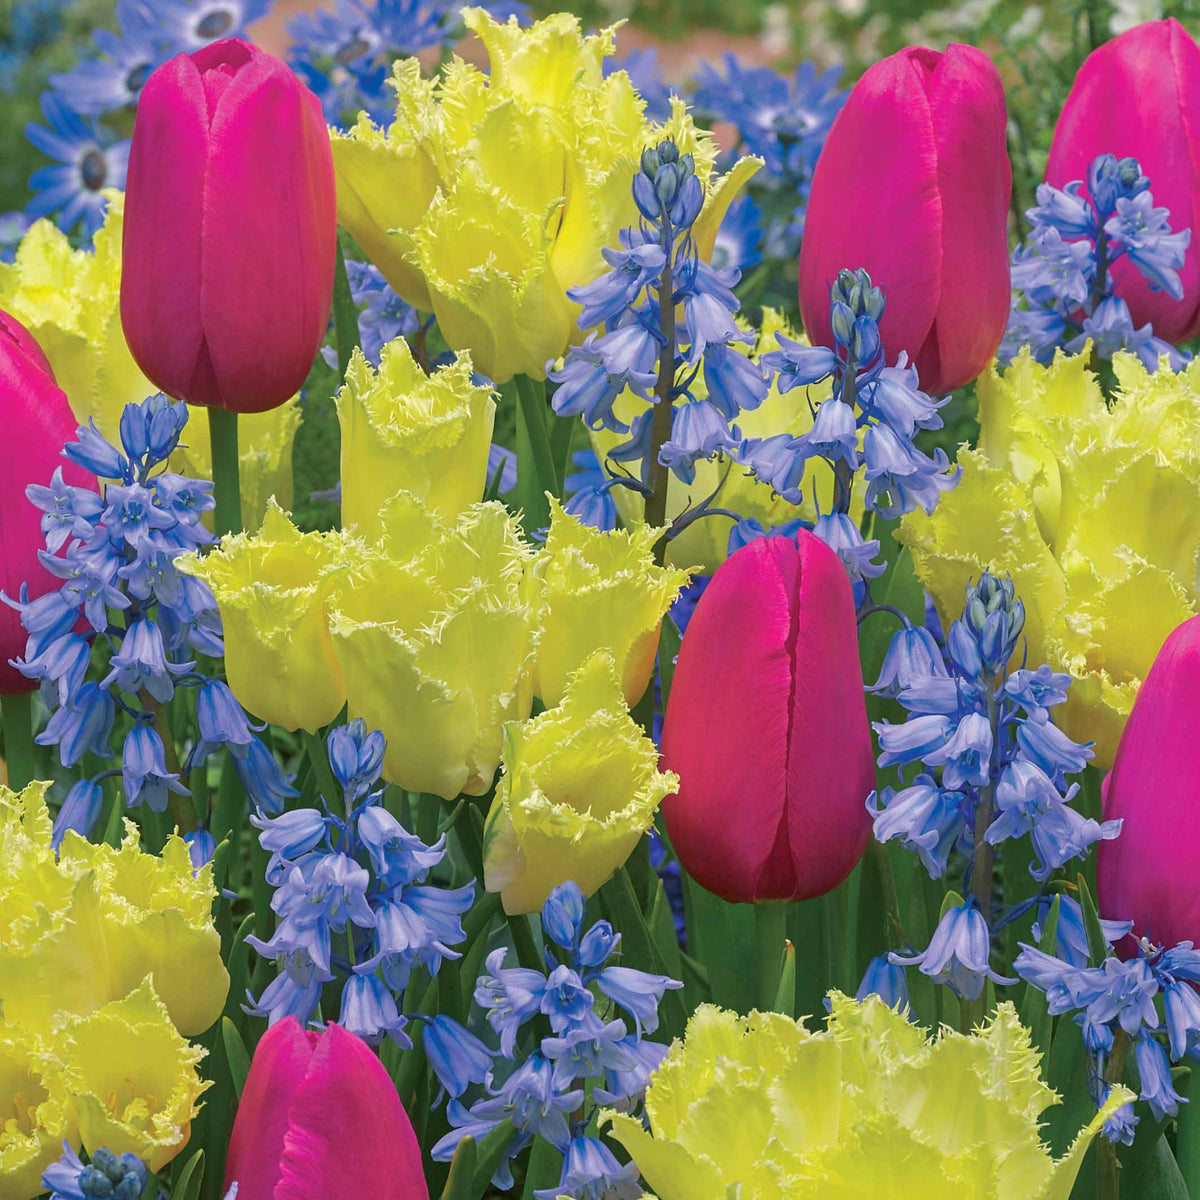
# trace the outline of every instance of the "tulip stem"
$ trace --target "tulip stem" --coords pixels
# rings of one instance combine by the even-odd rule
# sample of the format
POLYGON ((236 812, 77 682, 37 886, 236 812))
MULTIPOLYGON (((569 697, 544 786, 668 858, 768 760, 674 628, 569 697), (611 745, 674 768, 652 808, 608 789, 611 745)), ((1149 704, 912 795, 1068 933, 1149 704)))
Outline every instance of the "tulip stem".
MULTIPOLYGON (((1119 1200, 1121 1167, 1114 1144, 1102 1135, 1098 1140, 1096 1200, 1119 1200)), ((1129 1045, 1129 1040, 1123 1029, 1117 1028, 1105 1073, 1106 1080, 1111 1084, 1123 1083, 1126 1058, 1129 1045)))
POLYGON ((215 503, 214 525, 217 536, 240 532, 242 528, 238 443, 238 416, 236 412, 214 407, 209 409, 211 450, 215 503))
POLYGON ((780 901, 757 901, 755 905, 755 921, 758 981, 755 1001, 760 1012, 774 1011, 783 969, 787 943, 787 904, 780 901))
MULTIPOLYGON (((672 247, 669 242, 664 246, 666 262, 661 274, 659 290, 660 330, 663 340, 655 389, 655 406, 652 418, 647 481, 650 491, 645 503, 644 517, 646 524, 652 528, 664 530, 653 549, 656 565, 664 566, 668 539, 665 528, 668 493, 671 471, 659 461, 659 450, 671 437, 676 364, 676 317, 673 290, 672 247)), ((669 224, 664 218, 664 229, 669 229, 669 224)))
POLYGON ((10 695, 0 695, 0 715, 2 719, 4 738, 4 753, 8 787, 18 792, 33 779, 35 771, 34 762, 34 745, 32 729, 32 716, 31 691, 10 695))

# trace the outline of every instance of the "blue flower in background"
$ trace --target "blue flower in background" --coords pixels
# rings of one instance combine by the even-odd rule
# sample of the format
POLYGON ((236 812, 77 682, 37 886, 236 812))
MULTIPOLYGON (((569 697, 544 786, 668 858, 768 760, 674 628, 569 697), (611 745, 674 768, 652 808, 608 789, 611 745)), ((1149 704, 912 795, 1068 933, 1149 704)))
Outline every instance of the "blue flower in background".
POLYGON ((646 117, 659 122, 665 122, 670 118, 672 110, 671 101, 679 93, 665 79, 658 61, 657 49, 652 48, 634 48, 624 53, 610 56, 604 59, 603 72, 606 77, 622 70, 628 75, 633 86, 645 102, 646 117))
POLYGON ((93 123, 87 122, 70 108, 59 93, 51 91, 42 94, 41 105, 49 127, 31 123, 26 128, 26 135, 36 148, 58 163, 36 170, 30 180, 31 188, 38 193, 26 208, 25 215, 31 220, 54 213, 61 228, 68 232, 81 222, 85 234, 90 237, 102 224, 107 203, 102 193, 105 188, 124 189, 130 141, 113 141, 112 137, 93 123))
POLYGON ((50 76, 50 83, 72 109, 83 115, 97 116, 136 105, 142 88, 152 72, 166 58, 169 47, 162 32, 148 20, 146 12, 138 7, 137 0, 120 0, 115 13, 122 30, 121 36, 104 29, 96 29, 91 36, 103 56, 79 63, 69 72, 50 76))
POLYGON ((25 213, 16 211, 0 214, 0 262, 11 262, 15 260, 17 247, 32 223, 25 213))
POLYGON ((190 53, 216 40, 243 35, 248 25, 270 12, 270 0, 135 0, 145 22, 158 30, 173 53, 182 52, 190 53))
POLYGON ((763 260, 763 232, 761 226, 761 210, 749 194, 744 194, 730 206, 718 230, 711 257, 713 268, 720 270, 735 269, 742 273, 763 260))

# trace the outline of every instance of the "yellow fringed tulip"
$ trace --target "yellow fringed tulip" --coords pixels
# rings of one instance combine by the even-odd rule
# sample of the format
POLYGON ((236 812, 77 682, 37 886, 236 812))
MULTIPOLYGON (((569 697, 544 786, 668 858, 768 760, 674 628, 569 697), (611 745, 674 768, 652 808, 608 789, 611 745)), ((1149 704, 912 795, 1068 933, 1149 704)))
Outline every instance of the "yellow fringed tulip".
POLYGON ((755 1013, 746 1018, 706 1005, 700 1006, 652 1079, 645 1099, 650 1129, 626 1114, 606 1113, 614 1134, 662 1200, 858 1200, 879 1195, 895 1200, 1067 1200, 1084 1155, 1106 1118, 1133 1095, 1119 1084, 1062 1158, 1056 1160, 1039 1137, 1039 1113, 1059 1099, 1039 1077, 1039 1057, 1010 1003, 1001 1004, 990 1023, 969 1037, 944 1027, 934 1041, 874 995, 860 1003, 833 992, 826 1030, 814 1034, 784 1015, 755 1013))
POLYGON ((207 1052, 188 1043, 173 1026, 166 1008, 147 979, 127 996, 84 1016, 70 1016, 57 1031, 43 1062, 58 1069, 59 1082, 76 1123, 83 1146, 91 1153, 104 1146, 116 1154, 133 1152, 157 1173, 186 1145, 199 1096, 211 1085, 202 1081, 196 1068, 207 1052))
MULTIPOLYGON (((119 309, 124 194, 110 190, 104 226, 95 234, 92 250, 73 249, 66 235, 48 220, 35 221, 19 244, 13 264, 0 264, 0 308, 18 318, 39 342, 68 398, 76 420, 83 425, 92 419, 105 437, 119 445, 119 419, 126 405, 144 400, 158 390, 141 372, 126 344, 119 309)), ((292 502, 291 451, 301 415, 296 398, 274 410, 243 417, 239 423, 239 454, 244 525, 256 529, 264 514, 268 497, 274 494, 286 507, 292 502)), ((207 409, 192 406, 183 446, 172 456, 171 469, 197 478, 212 479, 207 409)))
POLYGON ((0 1020, 0 1200, 26 1200, 42 1192, 41 1173, 62 1154, 62 1142, 72 1136, 66 1107, 55 1086, 55 1069, 43 1059, 44 1043, 32 1033, 0 1020))
POLYGON ((181 1034, 200 1035, 219 1017, 230 985, 210 911, 214 895, 211 865, 194 872, 184 841, 171 836, 161 857, 140 851, 136 826, 127 822, 125 840, 119 848, 93 844, 69 831, 57 857, 51 845, 52 826, 44 799, 46 784, 32 783, 19 795, 0 787, 0 998, 5 1019, 48 1035, 63 1011, 84 1014, 125 995, 150 976, 181 1034))
POLYGON ((758 162, 745 159, 718 186, 712 179, 716 152, 711 136, 695 127, 680 100, 665 124, 646 120, 644 103, 623 71, 604 77, 604 60, 615 51, 614 30, 586 36, 577 18, 560 12, 523 29, 516 21, 498 22, 480 8, 466 8, 463 22, 482 39, 490 60, 487 73, 454 58, 436 81, 424 80, 415 61, 396 63, 391 83, 397 95, 396 119, 385 133, 363 116, 348 133, 332 133, 340 219, 399 294, 418 309, 433 311, 451 348, 470 351, 477 368, 499 384, 520 372, 543 379, 546 364, 582 338, 567 289, 588 283, 606 269, 600 251, 618 244, 619 229, 638 223, 630 190, 642 149, 669 136, 696 159, 697 175, 711 192, 693 233, 702 254, 709 254, 722 215, 758 162))
POLYGON ((652 673, 662 619, 688 578, 688 571, 657 567, 651 551, 659 532, 639 523, 629 531, 603 532, 584 525, 551 498, 551 521, 545 545, 538 559, 539 597, 542 612, 534 691, 548 708, 561 700, 569 677, 598 649, 609 652, 617 666, 626 703, 632 708, 642 696, 652 673))
POLYGON ((203 579, 214 593, 222 617, 226 650, 225 661, 228 683, 243 706, 262 719, 285 728, 316 731, 336 717, 346 698, 328 627, 328 603, 335 576, 345 570, 345 537, 339 533, 301 533, 275 501, 269 501, 260 532, 224 538, 220 547, 203 556, 189 555, 175 560, 181 570, 203 579))
POLYGON ((526 571, 531 552, 521 538, 516 522, 499 502, 476 504, 447 524, 403 491, 384 506, 382 538, 377 545, 359 547, 331 602, 330 628, 345 687, 349 714, 384 732, 388 744, 382 773, 388 781, 412 791, 430 792, 451 800, 461 792, 477 795, 488 791, 499 760, 502 722, 526 717, 531 708, 535 618, 526 571))
POLYGON ((467 354, 428 375, 419 367, 403 337, 384 345, 378 371, 356 348, 336 402, 341 433, 342 525, 368 541, 381 535, 381 507, 399 489, 407 490, 443 519, 451 520, 483 496, 496 405, 490 387, 472 384, 471 360, 467 354))
POLYGON ((1069 673, 1074 680, 1059 722, 1075 741, 1094 741, 1097 765, 1108 767, 1141 682, 1169 633, 1200 607, 1200 363, 1179 372, 1148 373, 1134 356, 1120 353, 1113 360, 1118 392, 1110 410, 1084 353, 1043 368, 1024 353, 1002 375, 994 369, 978 379, 981 433, 978 451, 960 451, 963 479, 930 516, 918 511, 904 518, 898 537, 911 548, 917 572, 947 618, 958 609, 966 582, 984 569, 1011 574, 1026 607, 1029 660, 1069 673))
POLYGON ((500 893, 505 911, 511 914, 538 911, 554 887, 570 879, 591 895, 621 866, 651 825, 663 797, 678 791, 678 776, 657 770, 658 750, 626 710, 619 676, 611 654, 599 650, 569 679, 561 704, 532 719, 504 726, 503 774, 486 821, 484 836, 484 872, 486 890, 500 893))
MULTIPOLYGON (((799 518, 814 521, 818 515, 812 499, 816 494, 822 512, 831 512, 835 490, 834 474, 823 459, 809 459, 805 473, 802 505, 792 505, 736 463, 731 467, 725 455, 695 463, 696 479, 690 486, 674 475, 669 478, 666 515, 668 522, 709 497, 725 477, 714 506, 729 509, 768 528, 799 518)), ((813 426, 813 407, 831 394, 829 381, 781 395, 774 384, 759 408, 741 411, 736 424, 746 438, 765 437, 783 433, 798 437, 813 426)), ((729 521, 716 515, 694 521, 667 544, 668 563, 712 573, 727 557, 729 521)), ((804 342, 777 310, 764 309, 755 345, 746 352, 754 359, 777 348, 776 333, 804 342)), ((617 487, 611 493, 624 523, 631 527, 642 523, 645 499, 630 488, 617 487)), ((627 425, 648 408, 648 403, 627 389, 614 404, 613 413, 627 425)), ((601 460, 628 436, 602 428, 589 431, 592 447, 601 460)), ((690 390, 697 400, 708 397, 702 374, 695 379, 690 390)), ((862 514, 862 489, 854 493, 851 516, 858 522, 862 514)))

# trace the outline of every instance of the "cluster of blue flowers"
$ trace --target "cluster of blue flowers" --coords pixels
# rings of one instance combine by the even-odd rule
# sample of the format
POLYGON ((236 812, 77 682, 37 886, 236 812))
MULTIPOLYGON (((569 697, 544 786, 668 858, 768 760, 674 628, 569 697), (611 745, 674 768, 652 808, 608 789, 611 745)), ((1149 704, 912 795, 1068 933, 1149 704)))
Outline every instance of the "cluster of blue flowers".
MULTIPOLYGON (((431 326, 433 318, 429 316, 423 323, 418 311, 398 296, 373 264, 348 259, 345 264, 352 299, 360 311, 358 316, 359 346, 368 361, 378 367, 384 345, 398 337, 410 338, 431 326)), ((331 367, 337 367, 337 354, 333 347, 326 345, 321 350, 324 361, 331 367)))
POLYGON ((26 0, 19 5, 11 4, 5 7, 6 26, 5 36, 0 36, 0 92, 12 96, 25 84, 25 71, 30 59, 54 41, 61 31, 63 14, 68 5, 67 0, 26 0))
POLYGON ((279 923, 268 942, 251 936, 247 941, 261 955, 275 960, 282 971, 248 1010, 273 1022, 290 1015, 307 1024, 317 1008, 325 984, 343 978, 339 1023, 374 1046, 390 1035, 403 1048, 411 1045, 398 1004, 415 967, 436 975, 443 959, 460 957, 451 947, 465 939, 461 921, 474 900, 474 883, 448 889, 425 882, 446 855, 445 836, 430 847, 405 829, 383 803, 384 788, 379 783, 385 749, 384 736, 357 720, 331 730, 327 740, 329 765, 342 793, 339 812, 329 808, 334 798, 325 796, 323 810, 304 806, 272 817, 259 812, 251 817, 263 848, 271 853, 265 878, 276 889, 271 903, 279 923))
POLYGON ((941 400, 921 392, 917 372, 902 352, 895 365, 889 367, 878 324, 887 303, 882 289, 873 286, 866 270, 842 270, 831 286, 831 320, 834 348, 807 345, 776 334, 781 348, 761 356, 764 367, 778 373, 777 387, 782 393, 832 380, 832 395, 815 407, 812 429, 797 438, 786 433, 742 442, 735 457, 792 504, 799 503, 807 460, 817 457, 827 460, 838 482, 830 512, 819 515, 812 531, 836 551, 849 572, 860 605, 867 597, 869 580, 881 574, 886 566, 874 560, 880 543, 864 540, 858 525, 849 515, 854 478, 861 467, 866 485, 865 505, 887 520, 921 507, 931 513, 942 493, 956 485, 960 474, 939 447, 931 458, 913 443, 918 431, 942 428, 941 400))
MULTIPOLYGON (((335 0, 335 7, 297 16, 287 26, 291 38, 290 65, 320 100, 327 124, 342 128, 354 123, 361 110, 382 127, 391 123, 395 100, 386 84, 394 60, 432 49, 447 50, 462 35, 461 4, 452 0, 379 0, 375 3, 364 3, 359 0, 335 0)), ((513 0, 493 0, 480 6, 502 21, 513 15, 525 21, 529 7, 513 0)))
POLYGON ((842 67, 835 67, 820 73, 812 62, 801 63, 791 78, 764 67, 745 68, 731 53, 724 58, 724 75, 707 62, 700 67, 694 99, 697 109, 710 120, 731 123, 739 137, 732 153, 760 156, 765 166, 750 184, 761 204, 748 195, 732 206, 722 226, 713 258, 715 266, 747 268, 766 258, 795 262, 803 232, 805 211, 814 168, 834 119, 845 101, 847 93, 837 89, 842 67))
POLYGON ((118 1156, 105 1148, 97 1149, 90 1157, 90 1161, 86 1166, 68 1142, 64 1142, 63 1155, 43 1173, 42 1184, 51 1194, 48 1200, 139 1200, 147 1185, 148 1175, 146 1167, 136 1155, 126 1152, 118 1156))
POLYGON ((667 1046, 645 1039, 658 1028, 658 1007, 665 990, 682 987, 680 982, 610 963, 621 938, 604 919, 584 931, 585 897, 573 882, 555 888, 542 908, 546 970, 504 966, 506 948, 490 952, 474 998, 499 1042, 496 1050, 446 1014, 434 1017, 423 1027, 424 1050, 447 1096, 447 1115, 454 1128, 431 1152, 435 1161, 449 1161, 464 1136, 480 1139, 508 1118, 517 1132, 492 1182, 503 1190, 514 1184, 509 1161, 537 1136, 553 1144, 565 1157, 559 1185, 533 1193, 537 1200, 602 1196, 617 1200, 637 1200, 643 1193, 634 1164, 621 1166, 602 1142, 584 1133, 597 1107, 604 1105, 631 1112, 640 1105, 648 1079, 667 1053, 667 1046))
MULTIPOLYGON (((641 218, 639 227, 622 229, 620 248, 603 251, 610 270, 588 285, 567 291, 580 306, 579 327, 592 330, 581 345, 570 350, 560 370, 548 363, 548 377, 558 385, 551 403, 560 416, 582 416, 588 425, 630 435, 608 455, 616 464, 637 464, 636 475, 620 474, 575 491, 567 508, 589 524, 610 523, 613 510, 608 492, 619 484, 648 495, 651 464, 656 460, 688 485, 695 481, 695 462, 735 451, 742 437, 733 422, 742 410, 759 407, 770 387, 762 368, 736 347, 753 341, 753 335, 739 330, 734 319, 740 305, 732 290, 740 278, 737 270, 719 271, 700 259, 690 232, 704 202, 704 188, 695 173, 694 159, 669 139, 643 152, 640 170, 633 180, 633 196, 641 218), (613 405, 626 389, 650 404, 630 424, 618 417, 613 405), (671 433, 658 445, 654 444, 654 416, 661 404, 672 405, 671 433), (707 398, 695 398, 692 387, 702 372, 707 398), (683 306, 683 329, 677 327, 675 312, 683 306)), ((710 498, 687 515, 691 520, 707 511, 710 498)))
MULTIPOLYGON (((127 804, 164 812, 170 793, 189 794, 181 778, 222 747, 228 747, 241 782, 256 804, 277 812, 286 796, 296 794, 223 679, 199 671, 191 653, 218 658, 224 654, 220 617, 208 585, 178 571, 174 559, 214 540, 200 520, 213 506, 212 484, 168 472, 166 460, 178 446, 188 418, 187 406, 159 394, 125 409, 120 424, 121 448, 108 443, 93 426, 81 426, 63 456, 102 481, 99 491, 67 484, 59 467, 49 485, 29 485, 26 495, 39 510, 47 548, 38 555, 43 566, 62 585, 34 599, 3 597, 19 614, 29 636, 24 657, 14 665, 37 683, 52 716, 36 742, 57 747, 63 767, 74 767, 89 753, 111 760, 111 741, 118 714, 128 718, 120 769, 77 781, 70 789, 56 820, 56 843, 69 827, 88 837, 102 805, 101 780, 120 774, 127 804), (195 688, 199 733, 180 769, 169 770, 158 714, 179 687, 195 688), (97 643, 108 650, 97 680, 87 679, 97 643)), ((212 855, 213 843, 203 829, 190 837, 194 857, 202 862, 212 855)))
MULTIPOLYGON (((888 787, 867 799, 878 841, 897 840, 917 854, 931 878, 942 878, 957 851, 964 861, 964 899, 946 910, 926 949, 907 955, 892 952, 888 967, 914 966, 970 1001, 980 996, 988 978, 1005 983, 989 966, 992 933, 1039 902, 1053 873, 1099 840, 1118 836, 1120 821, 1097 822, 1070 807, 1079 785, 1067 786, 1067 776, 1081 771, 1091 756, 1090 747, 1074 743, 1054 725, 1049 709, 1065 701, 1070 679, 1047 668, 1007 670, 1024 628, 1025 612, 1011 581, 986 573, 967 589, 965 608, 942 640, 941 631, 908 624, 893 637, 873 692, 896 699, 910 714, 904 723, 877 722, 880 768, 899 767, 903 787, 888 787), (993 848, 1009 839, 1029 836, 1035 856, 1029 871, 1043 891, 1031 899, 995 911, 991 902, 993 848), (903 773, 918 764, 922 769, 909 784, 903 773)), ((884 964, 875 964, 876 975, 887 977, 884 964)))
POLYGON ((1150 183, 1136 159, 1104 154, 1089 166, 1086 192, 1083 181, 1074 181, 1061 190, 1045 183, 1037 187, 1037 205, 1026 212, 1033 228, 1027 242, 1014 251, 1012 263, 1013 308, 998 358, 1006 365, 1027 344, 1039 362, 1050 363, 1059 345, 1076 354, 1090 338, 1098 356, 1109 360, 1118 349, 1136 353, 1150 371, 1158 368, 1160 356, 1167 355, 1171 370, 1178 370, 1190 357, 1155 335, 1149 323, 1135 330, 1127 303, 1114 293, 1113 264, 1126 257, 1154 289, 1181 300, 1183 292, 1179 274, 1190 239, 1190 229, 1171 232, 1168 209, 1154 206, 1150 183))
MULTIPOLYGON (((1172 1086, 1171 1065, 1200 1056, 1200 996, 1193 985, 1200 984, 1200 954, 1189 941, 1168 949, 1142 938, 1130 940, 1137 951, 1124 959, 1111 952, 1111 944, 1129 936, 1132 923, 1101 922, 1106 955, 1093 966, 1086 936, 1064 936, 1064 927, 1083 926, 1079 903, 1062 895, 1057 929, 1053 940, 1034 927, 1039 943, 1053 941, 1049 951, 1024 943, 1013 967, 1021 978, 1045 994, 1050 1015, 1070 1014, 1080 1027, 1089 1062, 1089 1091, 1098 1108, 1105 1102, 1111 1086, 1105 1075, 1119 1037, 1133 1046, 1141 1095, 1157 1121, 1177 1114, 1179 1105, 1187 1101, 1172 1086), (1155 1000, 1161 998, 1162 1018, 1155 1000)), ((1132 1144, 1138 1119, 1132 1105, 1126 1103, 1107 1122, 1103 1131, 1110 1141, 1132 1144)))

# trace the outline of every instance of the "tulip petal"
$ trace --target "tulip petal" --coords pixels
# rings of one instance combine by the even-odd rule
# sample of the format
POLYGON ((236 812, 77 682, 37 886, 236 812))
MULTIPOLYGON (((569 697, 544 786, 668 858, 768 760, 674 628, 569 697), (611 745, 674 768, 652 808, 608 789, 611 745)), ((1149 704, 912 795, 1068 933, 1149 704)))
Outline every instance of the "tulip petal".
POLYGON ((224 1189, 237 1182, 239 1195, 249 1200, 271 1200, 283 1169, 282 1158, 291 1115, 288 1099, 298 1092, 307 1075, 320 1034, 303 1029, 294 1017, 289 1017, 271 1026, 259 1041, 246 1079, 229 1145, 224 1189))
MULTIPOLYGON (((262 1200, 310 1200, 315 1194, 326 1200, 428 1200, 419 1145, 393 1083, 377 1057, 360 1039, 331 1022, 316 1042, 306 1075, 291 1100, 278 1182, 273 1193, 263 1193, 262 1200)), ((250 1192, 246 1200, 260 1200, 258 1192, 250 1192)))
POLYGON ((331 151, 318 102, 278 60, 240 43, 219 43, 197 53, 194 60, 207 77, 212 62, 231 63, 235 72, 221 93, 210 127, 204 195, 202 273, 200 307, 206 347, 223 405, 247 412, 263 411, 285 401, 301 387, 325 333, 331 308, 336 233, 331 151), (246 60, 238 62, 238 46, 246 51, 246 60))
POLYGON ((168 394, 214 404, 220 397, 211 393, 191 394, 191 382, 203 341, 200 294, 206 164, 208 156, 208 114, 200 72, 188 55, 178 55, 153 73, 142 91, 129 159, 122 255, 121 319, 131 351, 139 366, 168 394), (170 329, 171 337, 158 336, 157 330, 170 329))

